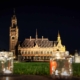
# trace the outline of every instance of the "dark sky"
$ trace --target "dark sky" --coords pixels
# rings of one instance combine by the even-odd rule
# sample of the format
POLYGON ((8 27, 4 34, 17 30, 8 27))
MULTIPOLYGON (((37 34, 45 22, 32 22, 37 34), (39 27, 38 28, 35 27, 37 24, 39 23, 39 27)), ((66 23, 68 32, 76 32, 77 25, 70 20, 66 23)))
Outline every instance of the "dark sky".
POLYGON ((38 37, 44 36, 45 38, 49 38, 49 40, 55 41, 57 39, 58 29, 59 31, 61 36, 62 42, 62 44, 66 46, 67 50, 69 50, 71 54, 72 53, 75 51, 76 48, 79 52, 80 50, 80 8, 78 7, 80 7, 78 4, 77 6, 75 5, 70 4, 67 5, 63 4, 65 5, 51 4, 46 5, 44 4, 40 5, 36 4, 38 5, 29 4, 31 5, 27 4, 24 4, 20 2, 16 3, 15 2, 13 3, 9 1, 5 1, 0 3, 0 48, 3 49, 4 49, 8 50, 9 44, 9 29, 11 22, 11 18, 13 14, 13 8, 15 8, 15 10, 18 22, 19 32, 19 41, 23 41, 25 38, 29 38, 29 36, 35 37, 36 29, 37 27, 38 33, 38 37))

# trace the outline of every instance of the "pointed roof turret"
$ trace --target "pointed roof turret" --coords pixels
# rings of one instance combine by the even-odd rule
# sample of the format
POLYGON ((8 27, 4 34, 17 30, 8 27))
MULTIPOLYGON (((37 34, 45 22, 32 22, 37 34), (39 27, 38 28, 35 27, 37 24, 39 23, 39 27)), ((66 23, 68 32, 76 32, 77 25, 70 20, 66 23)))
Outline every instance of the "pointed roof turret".
POLYGON ((15 13, 15 7, 13 10, 13 15, 12 19, 17 19, 15 13))
POLYGON ((57 39, 58 43, 61 43, 61 39, 59 31, 58 30, 58 34, 57 39))
POLYGON ((36 41, 38 37, 37 30, 36 28, 36 30, 36 41))

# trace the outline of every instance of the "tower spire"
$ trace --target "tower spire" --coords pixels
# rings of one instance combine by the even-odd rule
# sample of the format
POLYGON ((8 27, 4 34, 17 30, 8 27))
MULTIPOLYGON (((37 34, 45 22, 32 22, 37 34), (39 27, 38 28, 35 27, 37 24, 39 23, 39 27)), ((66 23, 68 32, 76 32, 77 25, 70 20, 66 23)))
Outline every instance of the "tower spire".
POLYGON ((14 25, 17 25, 17 19, 15 13, 15 7, 13 10, 13 15, 11 19, 11 23, 12 27, 14 26, 17 27, 14 25))
POLYGON ((36 30, 36 41, 38 37, 37 30, 36 28, 36 30))

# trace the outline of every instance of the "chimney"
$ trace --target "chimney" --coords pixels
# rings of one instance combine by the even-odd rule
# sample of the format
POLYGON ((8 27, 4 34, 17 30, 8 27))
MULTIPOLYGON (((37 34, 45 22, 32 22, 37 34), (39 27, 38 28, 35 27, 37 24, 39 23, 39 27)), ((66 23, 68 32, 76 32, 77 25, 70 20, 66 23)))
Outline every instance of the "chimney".
POLYGON ((31 40, 31 35, 30 37, 30 42, 31 40))
POLYGON ((43 35, 42 37, 42 42, 43 40, 43 35))

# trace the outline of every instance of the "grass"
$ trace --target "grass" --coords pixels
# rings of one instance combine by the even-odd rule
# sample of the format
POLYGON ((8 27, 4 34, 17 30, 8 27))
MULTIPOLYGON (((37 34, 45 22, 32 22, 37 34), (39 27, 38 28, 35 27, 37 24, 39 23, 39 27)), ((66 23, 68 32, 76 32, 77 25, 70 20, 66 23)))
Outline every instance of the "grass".
MULTIPOLYGON (((50 75, 50 71, 49 62, 25 62, 27 63, 24 62, 20 63, 22 62, 18 62, 14 63, 14 71, 13 69, 14 72, 12 73, 17 74, 30 75, 50 75)), ((80 77, 80 63, 74 63, 72 64, 73 72, 73 76, 77 76, 80 77)))
POLYGON ((14 63, 14 74, 20 74, 33 75, 49 75, 49 63, 47 62, 29 62, 23 63, 25 62, 21 63, 20 62, 18 63, 14 63))

